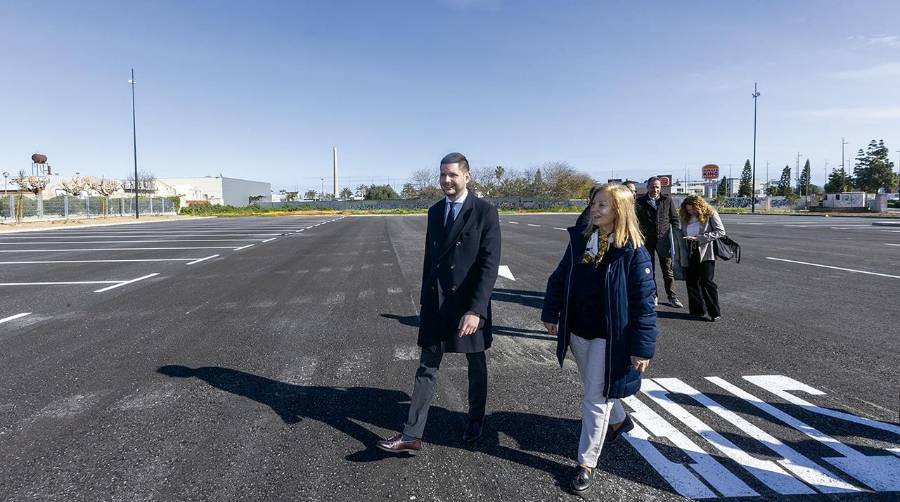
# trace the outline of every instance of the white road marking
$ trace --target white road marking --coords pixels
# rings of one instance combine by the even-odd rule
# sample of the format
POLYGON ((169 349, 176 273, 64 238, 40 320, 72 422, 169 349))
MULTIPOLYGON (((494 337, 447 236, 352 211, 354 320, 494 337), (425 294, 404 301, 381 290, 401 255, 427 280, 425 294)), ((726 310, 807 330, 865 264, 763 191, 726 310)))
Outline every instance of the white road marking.
POLYGON ((805 265, 823 268, 845 271, 850 272, 891 278, 900 279, 900 276, 865 271, 840 267, 831 266, 799 261, 785 259, 772 257, 766 257, 766 259, 771 260, 805 265))
POLYGON ((20 313, 15 315, 0 319, 0 324, 24 317, 31 314, 30 312, 26 312, 24 313, 20 313))
POLYGON ((841 457, 824 459, 866 485, 878 491, 900 491, 900 459, 893 456, 869 457, 825 434, 779 409, 718 377, 706 377, 706 379, 772 416, 812 439, 836 451, 841 457))
POLYGON ((250 247, 254 245, 255 244, 250 244, 240 247, 236 248, 232 248, 234 252, 235 251, 239 251, 250 247))
POLYGON ((64 264, 87 263, 123 263, 146 262, 159 262, 182 261, 194 261, 198 258, 161 258, 159 259, 109 259, 87 260, 53 260, 31 261, 0 261, 0 264, 64 264))
POLYGON ((403 292, 403 289, 401 288, 396 288, 390 287, 392 288, 387 288, 387 292, 390 294, 399 294, 403 292))
POLYGON ((659 452, 649 441, 650 434, 658 438, 666 438, 695 462, 690 466, 725 497, 758 496, 756 492, 723 466, 711 455, 705 451, 651 408, 633 396, 621 400, 634 411, 632 417, 649 430, 649 434, 638 426, 623 436, 666 480, 681 495, 688 498, 712 498, 717 497, 683 465, 672 462, 659 452))
POLYGON ((0 286, 35 286, 58 285, 70 285, 115 284, 121 283, 123 281, 113 280, 103 280, 101 281, 59 281, 37 282, 20 282, 0 283, 0 286))
POLYGON ((113 244, 152 243, 175 242, 222 242, 245 241, 260 241, 260 239, 159 239, 155 240, 115 240, 93 241, 46 241, 24 242, 0 242, 0 245, 9 245, 62 244, 113 244))
POLYGON ((107 291, 130 284, 149 278, 159 275, 159 273, 153 273, 141 277, 126 281, 122 282, 118 284, 97 290, 93 291, 96 293, 99 293, 107 291))
MULTIPOLYGON (((90 248, 68 249, 28 249, 6 250, 0 250, 0 253, 44 252, 57 252, 108 251, 139 251, 162 250, 187 250, 210 249, 236 249, 232 246, 215 246, 211 247, 147 247, 133 248, 129 247, 125 248, 90 248)), ((251 244, 237 249, 242 249, 247 247, 254 246, 251 244)))
POLYGON ((187 265, 191 265, 205 261, 219 256, 218 254, 214 254, 209 256, 192 261, 186 264, 187 265))
MULTIPOLYGON (((658 378, 653 381, 672 392, 689 396, 693 399, 752 438, 758 441, 783 458, 776 462, 793 474, 798 478, 823 493, 842 493, 860 491, 860 489, 843 481, 811 460, 734 412, 723 407, 717 402, 677 378, 658 378)), ((792 489, 787 484, 785 489, 792 489)))
POLYGON ((272 241, 276 239, 274 236, 273 238, 265 239, 267 240, 262 240, 261 243, 267 243, 272 241))
POLYGON ((885 245, 892 246, 896 246, 900 247, 900 244, 890 243, 885 243, 885 245))
POLYGON ((513 224, 519 224, 519 222, 515 221, 508 221, 508 223, 513 224))
POLYGON ((527 226, 532 227, 541 227, 541 225, 528 223, 527 226))
POLYGON ((566 228, 556 227, 552 227, 556 230, 564 231, 568 231, 567 230, 566 228))
POLYGON ((811 412, 887 431, 900 435, 900 426, 895 425, 817 406, 799 397, 792 395, 787 391, 798 391, 817 396, 825 395, 825 393, 789 377, 781 375, 757 375, 742 377, 747 381, 754 384, 788 402, 811 412))
POLYGON ((510 280, 515 281, 515 279, 509 267, 505 265, 500 265, 498 269, 498 276, 506 278, 510 280))
POLYGON ((394 354, 394 360, 415 360, 419 359, 419 348, 416 346, 401 346, 395 347, 394 354))
POLYGON ((642 388, 647 396, 693 431, 702 437, 718 450, 738 464, 773 491, 780 494, 814 494, 813 490, 786 472, 774 461, 758 459, 737 447, 734 443, 690 413, 680 405, 669 399, 668 392, 652 379, 645 379, 642 383, 642 388))

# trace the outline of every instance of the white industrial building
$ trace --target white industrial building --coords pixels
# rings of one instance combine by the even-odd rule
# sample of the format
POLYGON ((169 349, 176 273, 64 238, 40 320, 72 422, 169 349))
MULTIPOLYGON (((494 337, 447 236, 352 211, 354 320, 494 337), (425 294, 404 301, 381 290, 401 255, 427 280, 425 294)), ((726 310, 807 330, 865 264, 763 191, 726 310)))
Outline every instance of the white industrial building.
POLYGON ((164 196, 179 196, 183 207, 198 200, 214 205, 246 206, 250 204, 250 197, 260 197, 259 202, 272 202, 271 183, 218 176, 206 176, 204 177, 191 177, 157 178, 156 183, 157 195, 164 196))

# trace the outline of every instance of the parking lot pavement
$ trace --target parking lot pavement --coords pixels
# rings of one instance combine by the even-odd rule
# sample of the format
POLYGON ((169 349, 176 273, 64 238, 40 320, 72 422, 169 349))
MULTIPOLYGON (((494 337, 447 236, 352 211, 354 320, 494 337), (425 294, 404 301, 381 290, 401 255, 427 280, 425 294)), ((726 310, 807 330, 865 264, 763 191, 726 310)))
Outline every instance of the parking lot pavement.
POLYGON ((297 237, 328 222, 337 221, 335 217, 277 219, 261 224, 254 219, 173 221, 133 225, 119 225, 85 228, 57 229, 38 232, 7 232, 0 235, 0 295, 4 300, 0 309, 0 321, 25 325, 38 317, 45 319, 70 307, 73 301, 91 303, 91 295, 99 293, 122 294, 113 290, 126 287, 135 288, 141 280, 159 281, 185 273, 185 267, 195 267, 216 260, 225 260, 231 255, 281 239, 297 237))
MULTIPOLYGON (((569 474, 578 439, 580 384, 570 360, 560 369, 539 317, 546 280, 562 253, 574 215, 502 215, 503 259, 509 275, 499 278, 494 292, 495 342, 489 353, 489 411, 485 439, 473 446, 461 443, 466 399, 466 359, 449 356, 444 361, 422 453, 415 459, 386 457, 373 449, 375 440, 396 430, 404 420, 418 355, 415 342, 425 220, 423 216, 225 219, 79 232, 39 233, 47 239, 0 238, 0 260, 35 263, 0 264, 0 413, 0 490, 7 498, 234 499, 575 500, 559 490, 569 474), (188 249, 211 243, 190 239, 252 239, 221 243, 222 249, 188 249), (98 284, 29 284, 88 281, 123 281, 98 284)), ((716 264, 724 320, 716 324, 689 320, 683 310, 659 306, 659 351, 640 393, 624 402, 638 426, 621 441, 604 448, 597 487, 588 500, 663 500, 740 497, 757 500, 798 496, 806 500, 897 500, 900 463, 896 369, 900 364, 896 325, 889 319, 900 285, 896 276, 900 235, 856 227, 850 219, 833 229, 794 219, 757 220, 725 216, 726 229, 743 246, 743 262, 716 264)))

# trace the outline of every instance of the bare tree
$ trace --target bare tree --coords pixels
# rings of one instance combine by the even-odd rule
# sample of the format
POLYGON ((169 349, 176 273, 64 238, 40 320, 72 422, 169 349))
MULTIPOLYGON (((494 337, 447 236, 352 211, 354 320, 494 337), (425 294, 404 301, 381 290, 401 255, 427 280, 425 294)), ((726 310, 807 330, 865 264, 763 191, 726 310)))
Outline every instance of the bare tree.
MULTIPOLYGON (((156 192, 156 176, 151 172, 142 170, 138 172, 138 178, 137 189, 139 193, 152 194, 156 192)), ((135 190, 135 185, 134 176, 133 173, 127 176, 123 182, 122 185, 123 190, 134 192, 135 190)))
POLYGON ((594 181, 589 175, 579 172, 566 162, 561 162, 555 161, 543 164, 540 168, 542 172, 543 182, 547 189, 547 194, 554 197, 569 198, 586 198, 594 181))
POLYGON ((120 185, 119 181, 114 179, 107 179, 102 177, 98 178, 94 177, 85 177, 84 182, 89 188, 101 196, 101 213, 104 217, 108 217, 109 196, 118 190, 120 185))
POLYGON ((79 196, 88 188, 88 184, 85 182, 86 178, 79 177, 75 176, 69 180, 62 181, 61 185, 63 191, 75 197, 79 196))

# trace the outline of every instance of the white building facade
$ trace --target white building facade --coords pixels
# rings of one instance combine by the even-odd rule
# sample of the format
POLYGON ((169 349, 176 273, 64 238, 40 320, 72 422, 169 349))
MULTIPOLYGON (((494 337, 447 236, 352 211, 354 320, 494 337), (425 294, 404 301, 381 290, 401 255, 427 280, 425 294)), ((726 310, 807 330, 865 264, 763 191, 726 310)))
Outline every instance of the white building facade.
POLYGON ((259 197, 259 202, 271 202, 272 198, 271 183, 217 176, 197 177, 157 178, 157 195, 168 196, 178 196, 181 200, 182 207, 200 200, 212 205, 228 205, 240 207, 249 205, 251 197, 259 197))

